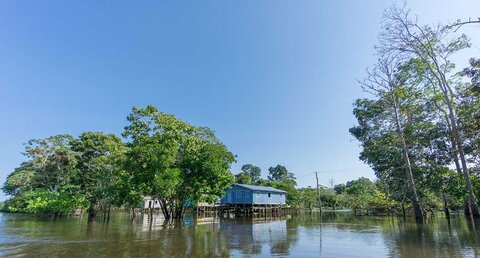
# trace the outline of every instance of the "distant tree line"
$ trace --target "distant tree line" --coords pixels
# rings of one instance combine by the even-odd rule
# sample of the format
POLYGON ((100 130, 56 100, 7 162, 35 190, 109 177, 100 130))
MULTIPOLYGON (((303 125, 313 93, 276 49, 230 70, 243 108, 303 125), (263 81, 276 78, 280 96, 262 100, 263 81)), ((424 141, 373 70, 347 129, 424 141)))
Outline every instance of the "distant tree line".
POLYGON ((283 165, 277 165, 268 169, 267 179, 261 178, 261 168, 251 164, 246 164, 241 167, 241 172, 235 175, 236 183, 268 186, 283 190, 287 192, 287 204, 293 208, 298 209, 305 209, 311 212, 318 209, 321 203, 324 208, 336 210, 339 209, 351 209, 356 214, 379 214, 383 215, 392 214, 392 215, 401 210, 401 208, 394 200, 389 198, 382 190, 382 187, 376 182, 372 182, 369 178, 362 177, 356 180, 349 181, 345 184, 333 184, 333 179, 330 186, 319 186, 319 191, 315 188, 309 187, 297 188, 296 176, 283 165))

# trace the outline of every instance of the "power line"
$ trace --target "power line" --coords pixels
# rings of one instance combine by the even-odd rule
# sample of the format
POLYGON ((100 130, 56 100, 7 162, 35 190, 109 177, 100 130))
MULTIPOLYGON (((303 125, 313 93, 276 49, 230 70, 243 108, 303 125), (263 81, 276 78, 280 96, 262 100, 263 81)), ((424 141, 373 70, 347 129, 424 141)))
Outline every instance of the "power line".
MULTIPOLYGON (((364 172, 366 171, 361 171, 356 169, 363 169, 359 167, 354 167, 352 168, 334 169, 317 170, 316 172, 320 173, 335 172, 341 171, 358 172, 364 172), (354 170, 356 171, 351 171, 354 170)), ((308 173, 307 173, 296 176, 297 179, 301 178, 315 174, 315 172, 310 172, 308 173)))

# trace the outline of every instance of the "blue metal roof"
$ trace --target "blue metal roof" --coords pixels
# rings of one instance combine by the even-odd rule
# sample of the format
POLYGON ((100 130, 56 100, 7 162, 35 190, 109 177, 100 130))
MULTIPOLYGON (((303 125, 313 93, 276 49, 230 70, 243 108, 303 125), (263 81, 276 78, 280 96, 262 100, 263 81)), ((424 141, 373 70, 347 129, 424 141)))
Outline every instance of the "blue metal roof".
POLYGON ((251 185, 243 184, 238 184, 234 183, 233 185, 237 185, 237 186, 245 188, 251 190, 256 191, 273 192, 277 192, 286 193, 286 191, 280 190, 275 188, 264 186, 251 185))

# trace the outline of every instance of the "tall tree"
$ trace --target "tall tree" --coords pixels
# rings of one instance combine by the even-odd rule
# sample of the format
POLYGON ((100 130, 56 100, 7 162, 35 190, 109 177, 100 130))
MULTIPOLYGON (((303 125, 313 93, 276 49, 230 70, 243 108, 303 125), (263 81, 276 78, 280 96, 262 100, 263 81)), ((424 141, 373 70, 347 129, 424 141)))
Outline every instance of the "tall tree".
POLYGON ((236 183, 243 184, 252 184, 253 182, 251 175, 245 172, 241 172, 235 175, 235 179, 236 183))
POLYGON ((480 143, 480 59, 471 58, 470 61, 470 67, 464 69, 460 74, 470 80, 458 90, 460 90, 458 108, 458 114, 462 127, 461 126, 462 133, 465 139, 465 151, 469 158, 469 162, 473 167, 475 173, 480 169, 480 151, 478 147, 480 143))
POLYGON ((445 106, 452 137, 452 145, 455 146, 455 155, 457 155, 460 162, 461 169, 464 175, 469 198, 469 208, 473 216, 480 216, 473 188, 471 183, 470 174, 464 147, 464 140, 461 134, 459 121, 456 108, 456 101, 457 93, 455 88, 452 84, 449 76, 454 66, 450 59, 452 55, 461 50, 470 46, 468 39, 465 35, 458 36, 454 36, 454 27, 450 26, 422 26, 418 24, 416 20, 410 18, 409 12, 405 7, 401 8, 394 6, 384 14, 383 31, 380 36, 380 45, 379 50, 383 53, 387 53, 391 55, 399 56, 409 59, 413 57, 418 59, 426 69, 426 73, 422 74, 425 80, 424 87, 431 88, 440 94, 442 102, 445 106))
POLYGON ((281 165, 278 165, 274 167, 271 167, 267 170, 269 170, 268 180, 271 182, 278 182, 292 184, 290 185, 296 186, 296 179, 293 173, 289 172, 286 167, 281 165))
POLYGON ((115 202, 113 192, 120 180, 119 176, 123 169, 127 148, 120 138, 112 134, 106 134, 99 132, 87 132, 81 134, 78 139, 74 140, 72 144, 72 150, 78 154, 78 174, 74 179, 76 184, 80 186, 80 190, 89 203, 88 212, 90 218, 95 217, 99 206, 103 207, 105 210, 115 202))
POLYGON ((18 211, 50 214, 56 216, 72 212, 79 208, 83 207, 83 202, 84 198, 79 194, 79 187, 72 182, 77 172, 77 154, 71 150, 71 143, 74 138, 69 135, 57 135, 42 139, 35 139, 28 141, 25 145, 25 150, 24 155, 29 159, 25 162, 11 174, 8 177, 2 189, 5 193, 13 195, 12 199, 7 203, 7 208, 12 211, 18 211))
POLYGON ((261 168, 257 166, 255 166, 251 164, 246 164, 241 167, 241 171, 248 174, 252 179, 253 182, 258 182, 256 181, 260 180, 261 174, 261 168))
POLYGON ((423 223, 423 213, 415 182, 413 168, 413 162, 411 158, 411 147, 409 147, 405 130, 414 131, 415 124, 411 122, 417 122, 422 119, 422 108, 418 101, 417 93, 412 85, 405 85, 408 81, 408 72, 405 72, 407 66, 402 66, 397 59, 387 55, 380 58, 376 66, 368 72, 367 78, 361 82, 362 88, 374 96, 375 100, 371 101, 365 100, 358 100, 355 106, 354 113, 359 123, 359 126, 353 127, 350 131, 357 139, 361 141, 364 148, 363 154, 367 154, 366 161, 372 164, 376 164, 378 156, 368 155, 369 151, 365 151, 372 142, 386 137, 391 139, 389 147, 398 149, 402 156, 405 173, 411 196, 412 205, 414 209, 415 217, 417 222, 423 223))

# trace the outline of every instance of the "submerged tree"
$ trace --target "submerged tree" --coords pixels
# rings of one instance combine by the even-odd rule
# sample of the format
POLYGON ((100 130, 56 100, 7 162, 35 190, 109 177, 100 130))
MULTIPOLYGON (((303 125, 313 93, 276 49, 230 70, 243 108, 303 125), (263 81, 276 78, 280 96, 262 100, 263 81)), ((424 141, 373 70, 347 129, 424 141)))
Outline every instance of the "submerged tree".
POLYGON ((75 139, 72 144, 72 150, 76 152, 78 156, 77 170, 78 174, 75 177, 74 181, 80 187, 80 191, 85 197, 88 202, 88 213, 90 218, 95 217, 100 206, 106 211, 112 205, 117 202, 114 192, 121 180, 120 175, 123 169, 127 148, 120 138, 112 134, 106 134, 99 132, 87 132, 81 134, 78 139, 75 139))
POLYGON ((404 169, 406 181, 408 185, 416 222, 423 223, 423 213, 416 186, 413 167, 414 163, 411 158, 412 148, 409 144, 409 137, 413 138, 415 134, 421 131, 424 118, 420 98, 412 85, 408 85, 408 66, 402 66, 395 57, 385 56, 379 58, 377 65, 368 74, 367 78, 360 83, 364 90, 372 94, 375 100, 361 99, 355 103, 354 114, 360 124, 349 130, 362 144, 363 148, 361 159, 370 164, 379 178, 391 177, 396 167, 404 169), (389 162, 384 161, 389 158, 389 162))
POLYGON ((69 135, 58 135, 42 139, 36 139, 28 141, 25 145, 25 150, 24 155, 29 159, 8 176, 2 190, 13 197, 6 204, 6 208, 11 211, 16 211, 47 214, 58 216, 67 213, 71 213, 84 205, 84 199, 79 193, 79 187, 73 181, 77 172, 76 165, 78 161, 76 153, 71 150, 71 143, 74 138, 69 135))
POLYGON ((424 70, 420 75, 424 78, 424 83, 418 86, 432 91, 441 103, 438 107, 446 109, 438 111, 445 113, 448 124, 448 129, 451 133, 451 137, 454 159, 459 159, 459 165, 457 165, 464 175, 469 198, 469 208, 473 216, 479 216, 479 213, 474 192, 471 181, 470 176, 464 143, 465 139, 462 135, 461 128, 461 123, 459 120, 456 100, 458 96, 457 90, 450 77, 454 64, 450 61, 450 57, 457 52, 470 46, 468 39, 465 35, 458 36, 454 36, 455 28, 451 26, 424 26, 418 25, 417 21, 411 18, 408 11, 404 8, 393 7, 384 14, 383 32, 380 35, 380 47, 378 48, 381 53, 400 57, 408 60, 412 58, 417 59, 424 70))
POLYGON ((182 218, 186 201, 212 200, 217 197, 221 196, 235 179, 229 170, 230 166, 235 160, 235 156, 227 150, 226 146, 221 143, 210 129, 203 127, 196 127, 180 120, 174 116, 160 112, 153 106, 148 106, 144 109, 134 108, 128 118, 129 124, 125 129, 123 136, 129 139, 130 150, 127 154, 126 168, 131 174, 132 183, 144 194, 160 200, 163 214, 166 219, 182 218))

